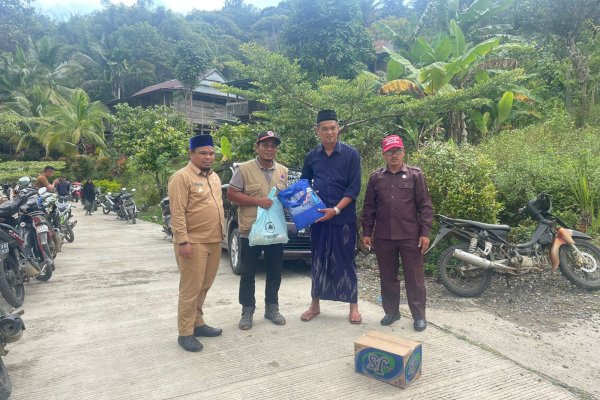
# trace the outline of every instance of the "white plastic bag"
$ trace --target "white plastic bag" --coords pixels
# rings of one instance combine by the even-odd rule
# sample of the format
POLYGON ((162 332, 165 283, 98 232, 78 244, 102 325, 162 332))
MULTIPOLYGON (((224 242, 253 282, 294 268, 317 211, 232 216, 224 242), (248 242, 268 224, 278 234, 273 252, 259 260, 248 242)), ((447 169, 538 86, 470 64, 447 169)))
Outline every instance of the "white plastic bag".
POLYGON ((257 218, 251 228, 249 236, 249 246, 268 245, 288 242, 287 227, 283 208, 282 204, 276 195, 276 189, 274 186, 267 197, 273 201, 272 206, 268 209, 258 207, 257 218))

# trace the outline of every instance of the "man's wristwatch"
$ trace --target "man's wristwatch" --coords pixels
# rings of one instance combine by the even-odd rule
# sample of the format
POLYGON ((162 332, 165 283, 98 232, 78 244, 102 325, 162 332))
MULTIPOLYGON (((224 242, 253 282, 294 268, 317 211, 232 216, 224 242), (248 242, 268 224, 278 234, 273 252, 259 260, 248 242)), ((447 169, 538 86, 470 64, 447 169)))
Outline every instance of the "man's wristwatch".
POLYGON ((189 242, 185 241, 187 242, 183 242, 177 244, 180 245, 180 246, 189 244, 189 242))
POLYGON ((338 215, 342 212, 341 211, 336 205, 335 207, 333 207, 334 212, 335 210, 336 215, 338 215))

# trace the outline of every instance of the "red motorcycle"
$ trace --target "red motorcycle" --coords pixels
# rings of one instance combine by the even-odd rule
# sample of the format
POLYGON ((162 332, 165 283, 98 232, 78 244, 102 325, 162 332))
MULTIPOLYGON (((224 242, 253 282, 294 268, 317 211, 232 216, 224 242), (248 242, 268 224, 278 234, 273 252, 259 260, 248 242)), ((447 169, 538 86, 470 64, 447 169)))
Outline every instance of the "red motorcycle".
POLYGON ((72 201, 76 202, 76 203, 80 201, 82 197, 82 184, 79 182, 73 182, 71 185, 70 198, 71 196, 72 201))

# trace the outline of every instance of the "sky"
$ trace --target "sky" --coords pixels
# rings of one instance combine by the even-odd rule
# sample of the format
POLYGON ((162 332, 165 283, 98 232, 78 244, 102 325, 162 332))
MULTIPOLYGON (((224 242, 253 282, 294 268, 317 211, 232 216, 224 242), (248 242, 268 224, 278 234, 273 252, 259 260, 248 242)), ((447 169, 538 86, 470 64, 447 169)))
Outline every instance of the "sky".
MULTIPOLYGON (((56 17, 67 17, 72 14, 84 14, 101 9, 101 4, 100 0, 34 0, 32 3, 36 9, 45 14, 56 17)), ((155 0, 154 5, 162 5, 176 12, 185 13, 193 9, 204 10, 218 10, 222 8, 224 0, 155 0)), ((252 5, 260 9, 278 4, 280 0, 245 0, 245 3, 252 5)), ((109 0, 113 3, 122 3, 129 5, 135 3, 135 0, 109 0)))

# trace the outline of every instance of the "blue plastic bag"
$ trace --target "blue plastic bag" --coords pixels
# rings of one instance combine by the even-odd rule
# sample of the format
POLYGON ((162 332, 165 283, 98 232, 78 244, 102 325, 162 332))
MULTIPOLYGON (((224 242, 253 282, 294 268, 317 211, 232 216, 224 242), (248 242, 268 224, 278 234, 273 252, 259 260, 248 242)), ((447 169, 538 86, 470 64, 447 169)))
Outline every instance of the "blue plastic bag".
POLYGON ((249 246, 268 245, 288 242, 287 227, 283 207, 276 195, 276 189, 274 186, 267 197, 274 202, 269 209, 258 207, 257 216, 256 220, 252 226, 249 235, 249 246))
POLYGON ((318 219, 325 215, 317 210, 326 208, 324 203, 312 189, 307 179, 301 179, 291 185, 287 188, 279 192, 278 197, 283 205, 289 212, 295 225, 297 230, 303 229, 314 223, 318 219))

